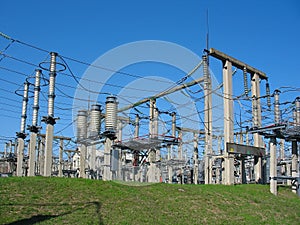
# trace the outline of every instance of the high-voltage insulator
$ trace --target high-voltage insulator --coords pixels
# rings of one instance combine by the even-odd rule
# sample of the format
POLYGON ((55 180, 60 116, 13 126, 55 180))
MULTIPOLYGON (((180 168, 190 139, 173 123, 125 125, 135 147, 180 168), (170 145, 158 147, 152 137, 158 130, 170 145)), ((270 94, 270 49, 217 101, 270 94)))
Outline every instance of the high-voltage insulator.
POLYGON ((40 77, 41 71, 40 69, 36 69, 35 79, 34 94, 34 98, 33 111, 33 115, 32 126, 35 126, 36 128, 38 121, 38 116, 39 104, 39 100, 40 84, 40 77))
POLYGON ((258 105, 257 107, 258 102, 257 104, 258 99, 255 97, 257 96, 253 96, 253 100, 252 98, 253 104, 253 127, 257 128, 259 124, 258 123, 258 105))
POLYGON ((56 69, 56 59, 57 53, 53 52, 50 53, 51 57, 50 67, 49 82, 49 91, 48 98, 49 96, 48 103, 48 116, 54 117, 54 107, 55 91, 55 87, 56 69))
POLYGON ((270 90, 270 86, 268 82, 266 84, 266 91, 267 101, 267 105, 270 110, 271 107, 271 101, 270 90))
POLYGON ((247 69, 245 66, 243 69, 244 86, 244 92, 247 97, 248 95, 249 91, 248 88, 248 84, 247 73, 247 69))
POLYGON ((295 108, 296 114, 296 125, 299 126, 300 126, 300 97, 297 97, 295 100, 296 110, 295 108))
POLYGON ((29 86, 29 82, 25 82, 24 85, 24 90, 23 99, 22 108, 21 123, 20 132, 21 134, 25 134, 25 130, 27 114, 28 97, 29 86))
POLYGON ((105 122, 105 132, 108 133, 115 133, 115 132, 117 129, 117 107, 118 103, 117 102, 117 98, 113 96, 110 96, 106 98, 106 105, 105 122))
POLYGON ((90 127, 89 136, 92 137, 96 137, 100 134, 101 118, 101 105, 97 104, 95 104, 91 106, 90 117, 90 127))
POLYGON ((135 121, 135 138, 138 138, 139 136, 139 132, 140 118, 138 114, 136 114, 135 121))
POLYGON ((203 65, 203 70, 204 84, 204 88, 205 90, 208 89, 209 83, 209 77, 208 66, 208 62, 207 55, 203 55, 202 57, 203 65))
POLYGON ((87 138, 87 111, 85 110, 79 110, 77 116, 77 140, 80 141, 81 141, 87 138))
POLYGON ((274 93, 274 114, 275 124, 279 124, 281 122, 281 118, 279 104, 279 95, 280 91, 279 90, 275 90, 274 93))

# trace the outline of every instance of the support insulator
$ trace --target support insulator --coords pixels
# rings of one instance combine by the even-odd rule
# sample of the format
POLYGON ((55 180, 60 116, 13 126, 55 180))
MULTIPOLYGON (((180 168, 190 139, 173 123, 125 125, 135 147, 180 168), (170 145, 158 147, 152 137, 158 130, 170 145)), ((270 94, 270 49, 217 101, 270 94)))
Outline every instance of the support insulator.
POLYGON ((95 104, 91 106, 90 117, 90 127, 89 136, 91 137, 95 137, 99 135, 100 134, 101 118, 101 105, 97 104, 95 104))
POLYGON ((172 135, 175 139, 176 137, 176 114, 174 111, 171 115, 172 117, 172 135))
POLYGON ((270 90, 270 86, 268 82, 266 84, 266 91, 267 101, 267 105, 270 110, 271 107, 271 101, 270 90))
POLYGON ((56 61, 57 53, 53 52, 50 53, 51 57, 50 65, 49 82, 49 86, 48 103, 48 116, 54 117, 54 107, 55 91, 55 87, 56 69, 56 61))
POLYGON ((258 111, 257 100, 256 96, 253 96, 252 100, 253 102, 253 127, 256 128, 257 128, 259 124, 258 123, 258 111))
POLYGON ((209 87, 210 82, 208 68, 208 62, 207 55, 203 55, 202 57, 203 65, 203 69, 204 85, 204 90, 207 90, 209 87))
POLYGON ((85 110, 79 110, 77 116, 77 140, 80 141, 81 141, 87 138, 87 111, 85 110))
POLYGON ((279 104, 279 96, 280 92, 279 90, 275 90, 274 93, 274 114, 275 124, 279 124, 281 122, 281 118, 279 104))
POLYGON ((243 69, 244 86, 244 92, 247 97, 249 92, 248 85, 247 73, 247 69, 245 66, 243 69))
POLYGON ((28 98, 29 82, 25 82, 24 85, 24 91, 23 98, 22 109, 21 122, 20 133, 25 133, 26 120, 27 116, 27 112, 28 98))
POLYGON ((118 103, 117 102, 117 98, 113 96, 110 96, 106 98, 106 104, 105 123, 105 134, 110 138, 115 138, 115 133, 117 129, 117 107, 118 103))
POLYGON ((136 114, 135 121, 135 138, 138 138, 139 136, 139 128, 140 118, 138 114, 136 114))
POLYGON ((300 126, 300 97, 298 97, 295 99, 295 103, 296 109, 295 108, 296 111, 296 125, 299 126, 300 126))
POLYGON ((35 80, 34 92, 34 96, 33 113, 32 126, 37 126, 38 120, 39 101, 40 84, 40 76, 42 71, 40 69, 36 69, 35 80))

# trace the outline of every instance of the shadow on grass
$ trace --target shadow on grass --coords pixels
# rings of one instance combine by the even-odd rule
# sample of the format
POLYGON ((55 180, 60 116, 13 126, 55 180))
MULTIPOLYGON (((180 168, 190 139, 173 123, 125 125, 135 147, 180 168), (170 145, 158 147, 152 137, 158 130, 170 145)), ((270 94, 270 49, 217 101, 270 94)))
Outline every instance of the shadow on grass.
MULTIPOLYGON (((82 205, 84 206, 71 211, 68 211, 64 213, 57 215, 36 215, 29 218, 23 219, 13 222, 6 224, 7 225, 30 225, 48 220, 58 217, 74 213, 75 212, 83 209, 90 206, 90 205, 94 205, 96 209, 95 210, 98 217, 98 223, 99 225, 103 225, 104 224, 100 213, 101 205, 101 203, 97 201, 93 201, 95 202, 77 203, 76 204, 82 205)), ((49 206, 57 206, 72 205, 70 204, 15 204, 13 205, 24 206, 49 206)), ((75 203, 71 204, 74 205, 74 204, 75 203)))

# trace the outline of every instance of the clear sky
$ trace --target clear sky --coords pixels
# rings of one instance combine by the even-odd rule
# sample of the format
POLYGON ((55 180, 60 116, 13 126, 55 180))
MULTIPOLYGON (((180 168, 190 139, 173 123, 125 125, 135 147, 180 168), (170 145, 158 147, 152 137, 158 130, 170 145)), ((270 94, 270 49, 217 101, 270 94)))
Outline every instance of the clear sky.
MULTIPOLYGON (((135 41, 146 40, 159 40, 173 42, 187 48, 201 56, 206 45, 207 21, 207 9, 209 20, 209 46, 220 50, 264 72, 268 75, 272 93, 275 88, 286 87, 294 88, 298 90, 281 94, 283 101, 293 101, 296 96, 300 96, 299 62, 300 38, 300 2, 296 0, 279 1, 279 0, 254 1, 225 0, 193 0, 189 1, 169 0, 160 1, 156 0, 147 1, 133 0, 123 1, 119 0, 101 1, 92 0, 82 1, 60 1, 56 0, 46 1, 29 0, 25 1, 0 1, 1 12, 0 31, 17 40, 51 51, 55 51, 63 55, 90 63, 106 52, 120 45, 135 41)), ((13 93, 25 80, 24 76, 0 68, 1 83, 0 88, 0 151, 4 147, 4 143, 20 129, 21 98, 13 93)), ((10 56, 35 64, 44 60, 47 54, 15 42, 10 45, 4 53, 10 56)), ((72 107, 72 100, 61 97, 56 97, 58 102, 56 112, 60 117, 65 118, 55 129, 62 129, 72 122, 68 108, 72 107)), ((0 63, 0 67, 21 72, 32 76, 35 67, 4 57, 0 63)), ((57 76, 57 87, 64 90, 64 94, 74 96, 74 91, 59 84, 68 84, 76 88, 76 82, 70 78, 57 76)), ((86 69, 85 65, 69 62, 72 71, 80 78, 86 69)), ((10 41, 0 37, 0 47, 2 51, 9 45, 10 41)), ((143 68, 129 68, 130 73, 143 76, 143 68)), ((73 136, 68 129, 58 133, 73 136)), ((41 114, 46 115, 46 109, 41 107, 41 114)), ((235 82, 236 88, 240 88, 241 84, 235 82)), ((43 91, 47 96, 47 88, 43 91)), ((168 72, 166 68, 160 71, 168 72)), ((156 73, 153 68, 150 73, 156 73)), ((180 79, 180 75, 174 79, 180 79)))

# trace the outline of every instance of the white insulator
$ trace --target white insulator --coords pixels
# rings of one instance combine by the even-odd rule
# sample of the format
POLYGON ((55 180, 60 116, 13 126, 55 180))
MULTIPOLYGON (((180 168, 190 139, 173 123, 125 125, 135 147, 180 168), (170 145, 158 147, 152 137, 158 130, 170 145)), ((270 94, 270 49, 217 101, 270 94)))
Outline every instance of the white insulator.
POLYGON ((35 81, 34 92, 34 96, 33 113, 33 117, 32 124, 33 126, 37 126, 38 115, 39 105, 39 100, 40 84, 40 78, 41 70, 37 69, 36 70, 35 81))
POLYGON ((106 98, 106 105, 105 122, 105 130, 108 131, 116 131, 117 129, 117 101, 116 97, 111 96, 106 98))
POLYGON ((300 126, 300 97, 298 97, 295 99, 296 111, 296 122, 297 126, 300 126))
POLYGON ((279 104, 279 95, 280 91, 279 90, 275 90, 274 93, 274 114, 275 124, 279 124, 281 121, 280 111, 279 104))
POLYGON ((56 68, 56 59, 57 53, 52 52, 50 53, 51 57, 50 66, 49 83, 49 87, 48 102, 48 116, 54 117, 54 106, 55 90, 55 86, 56 68))
POLYGON ((27 116, 27 112, 28 96, 29 84, 30 83, 26 82, 25 81, 24 86, 23 100, 22 107, 21 124, 20 131, 21 133, 25 133, 26 120, 27 116))
POLYGON ((208 89, 210 81, 209 83, 208 63, 207 56, 205 55, 202 56, 203 64, 203 70, 204 84, 204 88, 205 90, 208 89))
POLYGON ((89 134, 91 137, 99 135, 100 131, 101 117, 101 106, 97 104, 91 106, 90 117, 90 132, 89 134))
POLYGON ((258 111, 257 102, 257 98, 254 96, 252 100, 253 102, 253 127, 258 127, 258 111))
POLYGON ((135 121, 135 138, 138 138, 139 136, 139 128, 140 118, 138 114, 136 114, 135 121))
POLYGON ((172 115, 172 136, 175 137, 176 137, 176 113, 174 112, 170 115, 172 115))
POLYGON ((87 111, 85 110, 79 110, 77 116, 77 140, 82 140, 87 138, 87 111))

